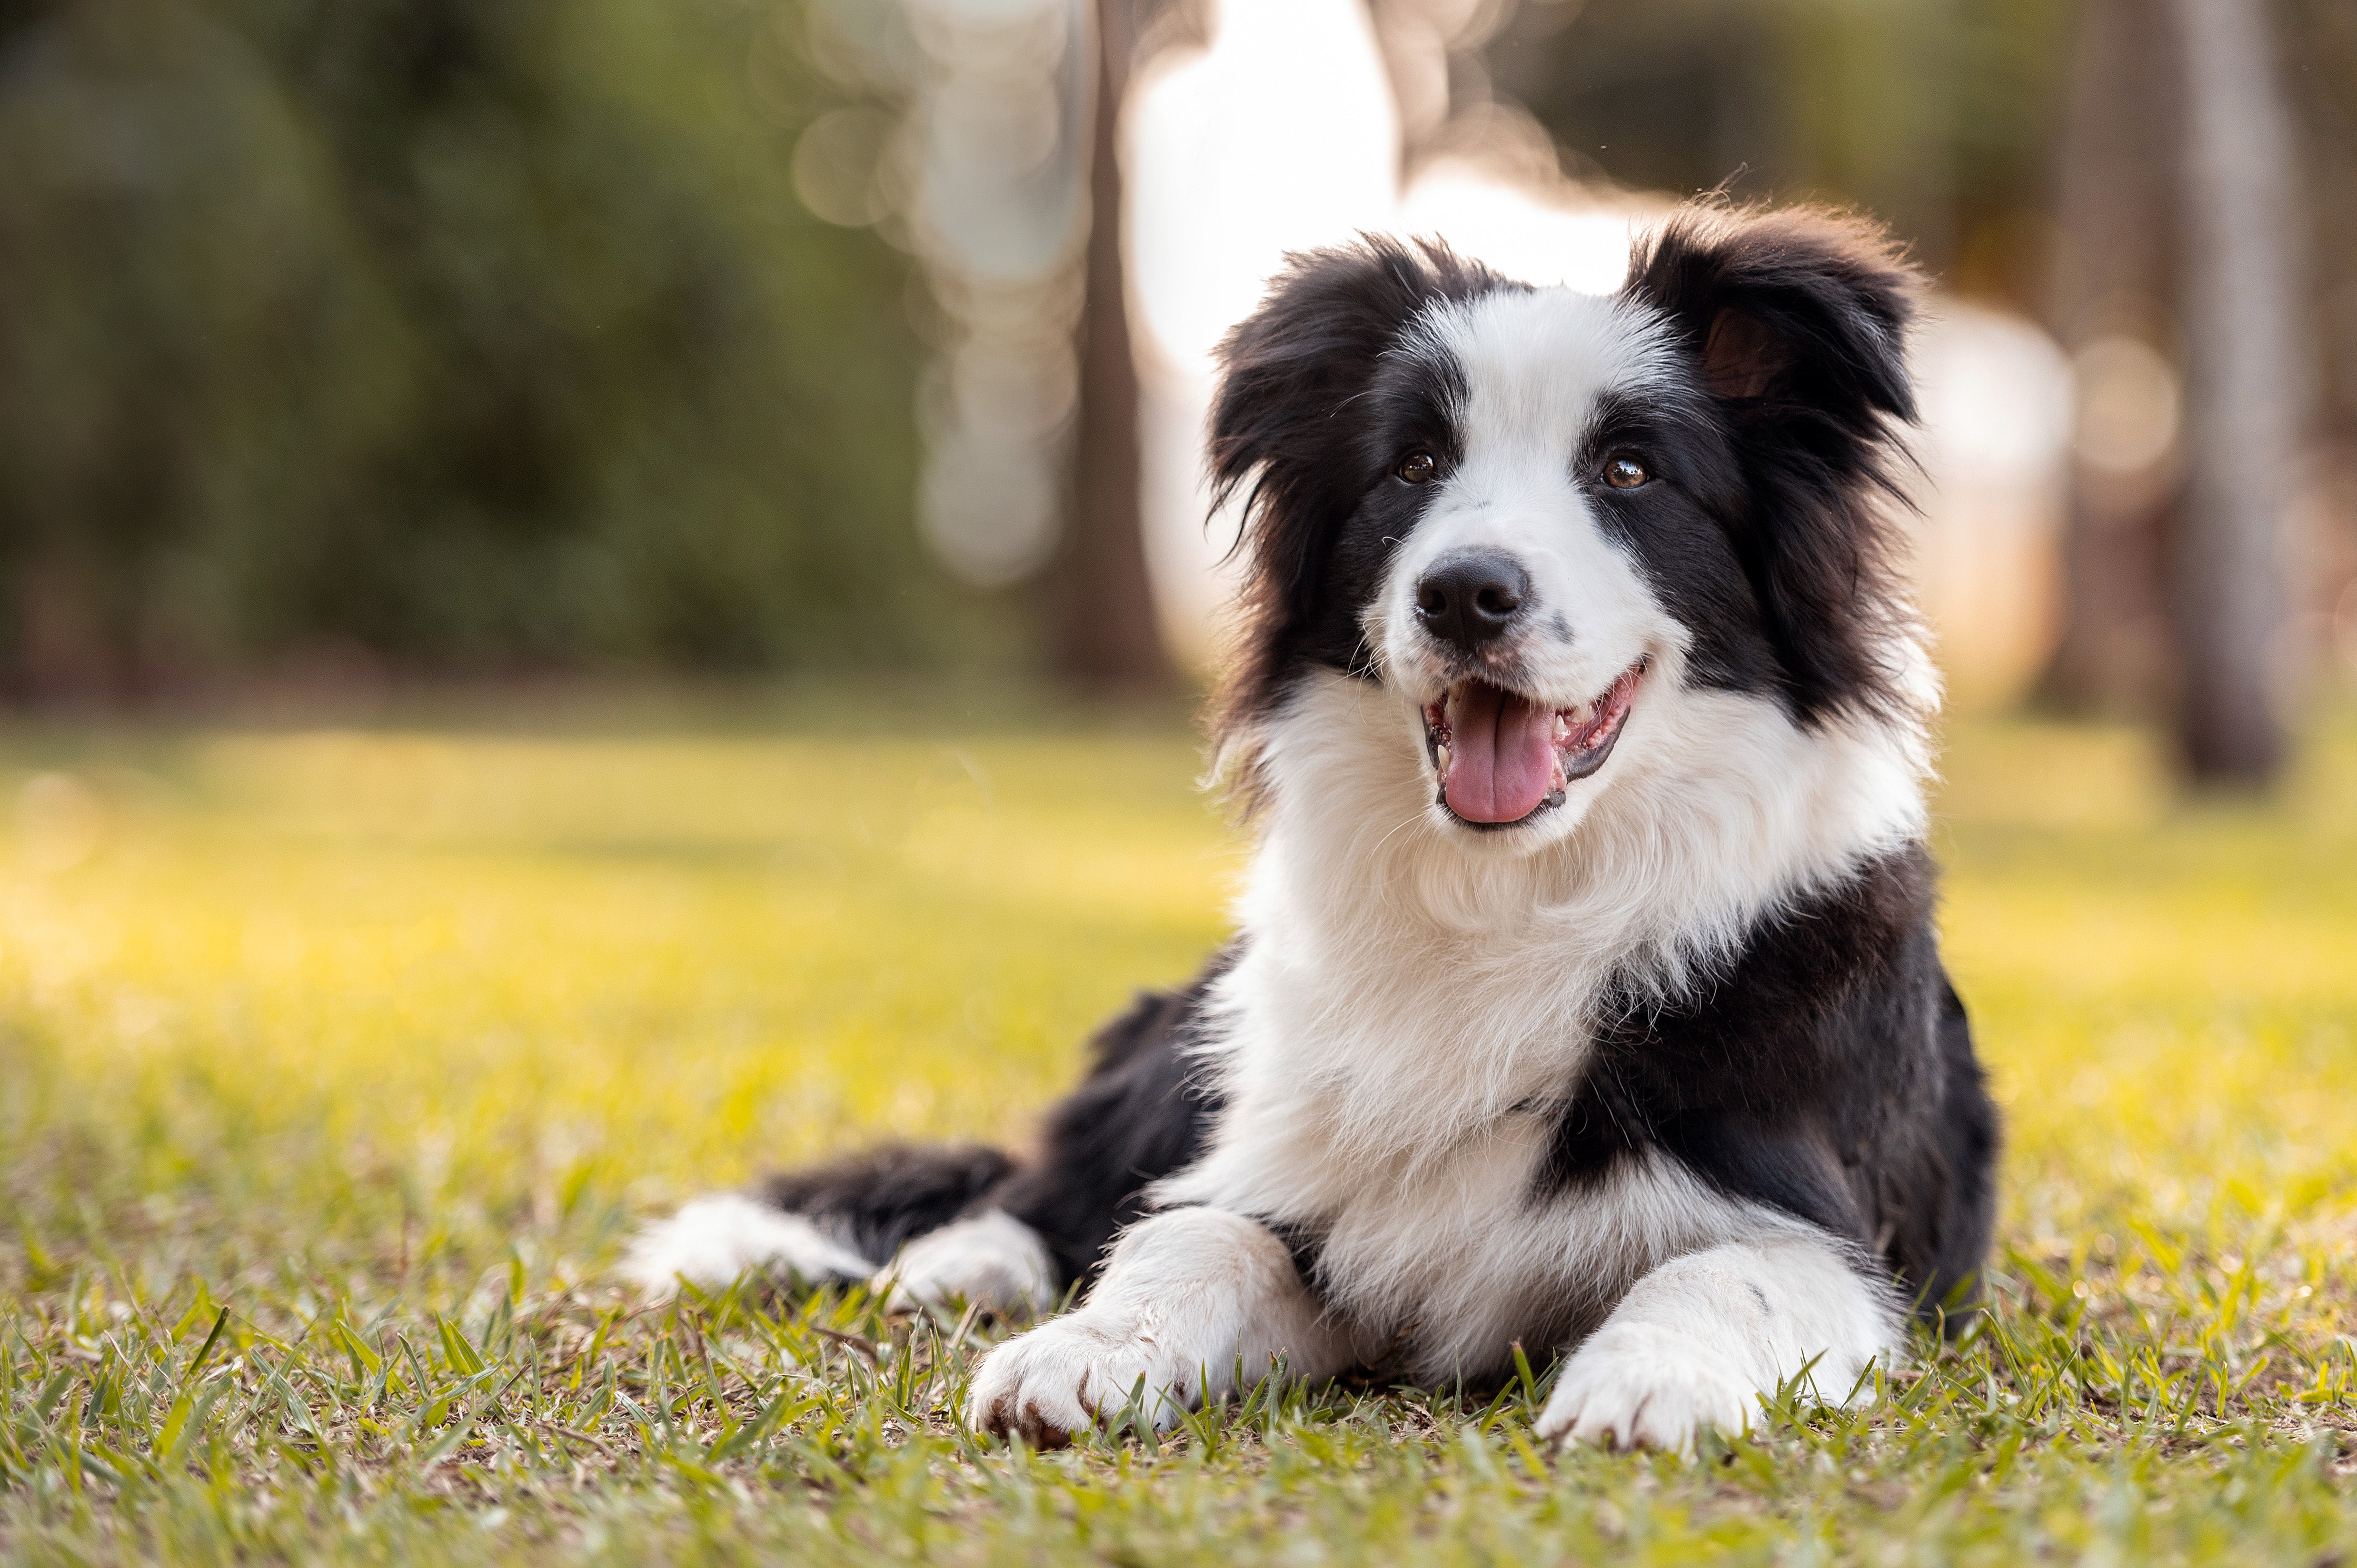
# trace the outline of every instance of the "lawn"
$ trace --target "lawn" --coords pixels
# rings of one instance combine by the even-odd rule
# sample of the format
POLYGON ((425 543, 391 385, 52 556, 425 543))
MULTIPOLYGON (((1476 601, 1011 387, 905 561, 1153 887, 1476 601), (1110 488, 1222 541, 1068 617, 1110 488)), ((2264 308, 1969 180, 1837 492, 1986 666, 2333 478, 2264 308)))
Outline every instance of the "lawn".
POLYGON ((952 1421, 982 1333, 967 1323, 885 1321, 859 1298, 777 1302, 746 1292, 636 1311, 605 1274, 631 1224, 686 1194, 882 1133, 1011 1135, 1073 1073, 1082 1036, 1136 985, 1179 980, 1219 938, 1240 843, 1194 792, 1187 732, 1053 718, 967 725, 909 710, 895 729, 828 724, 430 725, 342 732, 16 730, 0 741, 0 1552, 16 1561, 1085 1563, 2340 1562, 2357 1538, 2357 724, 2330 725, 2275 808, 2178 802, 2144 736, 1984 721, 1952 735, 1936 846, 1949 865, 1945 940, 2009 1123, 1994 1312, 1965 1342, 1897 1368, 1875 1403, 1836 1413, 1783 1402, 1758 1437, 1695 1460, 1537 1450, 1528 1434, 1549 1368, 1503 1390, 1263 1391, 1170 1437, 1029 1457, 974 1444, 952 1421))

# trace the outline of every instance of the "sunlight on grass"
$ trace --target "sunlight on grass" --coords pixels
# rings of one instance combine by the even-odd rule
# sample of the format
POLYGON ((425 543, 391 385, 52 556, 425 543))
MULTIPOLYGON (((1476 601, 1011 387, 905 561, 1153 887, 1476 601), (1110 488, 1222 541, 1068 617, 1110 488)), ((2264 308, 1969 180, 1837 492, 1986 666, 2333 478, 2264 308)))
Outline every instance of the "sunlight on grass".
POLYGON ((1431 1398, 1344 1388, 1196 1419, 1177 1439, 1024 1460, 974 1449, 951 1423, 972 1348, 945 1325, 886 1322, 864 1301, 724 1299, 632 1316, 601 1276, 629 1223, 685 1193, 877 1135, 1017 1137, 1077 1067, 1082 1037, 1137 986, 1183 979, 1219 939, 1242 845, 1192 789, 1196 751, 1182 730, 907 738, 314 733, 19 736, 0 888, 0 1550, 35 1560, 845 1558, 929 1554, 945 1561, 1349 1561, 1879 1557, 2000 1563, 2104 1549, 2122 1560, 2308 1561, 2357 1539, 2341 1482, 2357 1266, 2357 732, 2334 728, 2278 805, 2179 804, 2139 734, 1985 723, 1953 736, 1939 807, 1948 951, 2007 1115, 2008 1143, 1994 1323, 1975 1340, 1898 1374, 1884 1402, 1839 1414, 1792 1399, 1761 1437, 1701 1464, 1533 1450, 1530 1387, 1431 1398))

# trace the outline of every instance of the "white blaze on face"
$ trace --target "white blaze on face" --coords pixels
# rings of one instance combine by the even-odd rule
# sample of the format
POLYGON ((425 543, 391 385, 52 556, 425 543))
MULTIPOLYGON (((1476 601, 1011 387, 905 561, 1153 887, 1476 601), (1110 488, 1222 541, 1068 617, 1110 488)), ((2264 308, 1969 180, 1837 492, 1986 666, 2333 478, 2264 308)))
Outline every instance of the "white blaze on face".
POLYGON ((1490 679, 1551 709, 1596 703, 1639 660, 1684 647, 1688 636, 1663 607, 1630 552, 1605 530, 1580 470, 1582 441, 1603 397, 1674 373, 1659 323, 1636 309, 1565 289, 1499 293, 1437 311, 1419 331, 1415 349, 1456 367, 1464 394, 1455 420, 1462 459, 1436 481, 1437 492, 1394 560, 1369 621, 1393 684, 1420 706, 1442 696, 1448 664, 1416 614, 1418 584, 1440 558, 1472 549, 1509 554, 1527 576, 1531 592, 1517 630, 1501 643, 1490 679))

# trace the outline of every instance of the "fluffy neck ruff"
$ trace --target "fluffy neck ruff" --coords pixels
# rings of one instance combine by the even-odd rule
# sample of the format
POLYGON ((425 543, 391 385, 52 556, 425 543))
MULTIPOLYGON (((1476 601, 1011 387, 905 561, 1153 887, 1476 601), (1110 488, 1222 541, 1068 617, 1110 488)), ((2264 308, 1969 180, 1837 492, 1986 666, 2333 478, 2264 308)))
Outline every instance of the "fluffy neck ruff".
POLYGON ((1228 1022, 1211 1050, 1240 1124, 1273 1117, 1330 1148, 1376 1157, 1440 1148, 1489 1126, 1518 1103, 1565 1092, 1582 1060, 1600 1008, 1663 1003, 1704 984, 1759 918, 1923 834, 1927 746, 1921 720, 1863 719, 1804 731, 1767 697, 1684 688, 1674 663, 1641 709, 1574 831, 1528 854, 1495 853, 1439 819, 1410 712, 1383 685, 1323 672, 1308 677, 1254 736, 1264 829, 1237 910, 1245 956, 1216 999, 1228 1022))

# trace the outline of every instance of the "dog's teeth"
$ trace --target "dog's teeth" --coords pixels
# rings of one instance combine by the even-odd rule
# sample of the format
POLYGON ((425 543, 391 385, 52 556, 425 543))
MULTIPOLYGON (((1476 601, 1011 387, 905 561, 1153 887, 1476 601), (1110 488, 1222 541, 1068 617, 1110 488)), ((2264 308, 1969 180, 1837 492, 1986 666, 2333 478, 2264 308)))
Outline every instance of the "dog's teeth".
POLYGON ((1450 769, 1452 757, 1451 747, 1446 744, 1441 744, 1436 747, 1437 758, 1437 769, 1440 777, 1445 780, 1450 769))
POLYGON ((1552 768, 1550 785, 1551 793, 1567 790, 1568 781, 1560 756, 1555 760, 1552 768))
POLYGON ((1591 722, 1594 716, 1594 707, 1592 703, 1582 703, 1575 705, 1570 711, 1572 722, 1583 727, 1591 722))
POLYGON ((1559 746, 1568 739, 1570 725, 1564 713, 1559 711, 1555 714, 1553 727, 1553 737, 1555 744, 1559 746))

